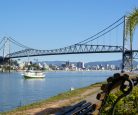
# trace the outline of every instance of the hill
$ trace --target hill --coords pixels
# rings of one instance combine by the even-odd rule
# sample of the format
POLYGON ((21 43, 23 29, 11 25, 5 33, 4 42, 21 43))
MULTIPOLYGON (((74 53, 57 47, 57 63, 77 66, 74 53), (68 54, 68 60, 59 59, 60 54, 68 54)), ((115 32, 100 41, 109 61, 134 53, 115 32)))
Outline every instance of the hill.
MULTIPOLYGON (((104 66, 108 64, 110 65, 114 65, 120 67, 122 62, 122 60, 114 60, 112 61, 103 61, 89 62, 85 63, 86 68, 87 66, 91 66, 102 65, 104 66)), ((59 66, 66 63, 68 61, 43 61, 38 63, 47 63, 49 66, 50 64, 59 66)), ((134 61, 133 64, 134 66, 138 65, 138 62, 136 61, 134 61)), ((70 63, 75 65, 78 63, 76 62, 70 62, 70 63)))

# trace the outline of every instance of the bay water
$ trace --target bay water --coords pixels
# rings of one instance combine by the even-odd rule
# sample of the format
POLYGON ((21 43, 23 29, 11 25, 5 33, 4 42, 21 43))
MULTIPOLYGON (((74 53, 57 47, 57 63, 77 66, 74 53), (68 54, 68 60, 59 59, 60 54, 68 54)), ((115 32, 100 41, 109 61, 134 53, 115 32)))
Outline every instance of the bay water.
POLYGON ((0 111, 6 111, 11 110, 17 107, 32 103, 40 100, 50 98, 48 97, 54 96, 60 93, 71 90, 69 89, 72 88, 79 88, 87 86, 93 84, 97 82, 105 81, 108 77, 112 76, 115 73, 112 71, 93 71, 89 72, 46 72, 46 75, 44 79, 26 79, 22 76, 20 72, 2 73, 0 73, 0 111))

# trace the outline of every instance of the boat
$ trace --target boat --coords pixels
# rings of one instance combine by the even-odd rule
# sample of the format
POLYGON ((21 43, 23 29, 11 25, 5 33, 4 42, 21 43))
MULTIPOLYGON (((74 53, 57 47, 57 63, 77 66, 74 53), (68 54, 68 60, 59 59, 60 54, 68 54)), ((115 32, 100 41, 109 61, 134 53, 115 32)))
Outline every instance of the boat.
POLYGON ((26 78, 44 78, 45 76, 45 74, 44 73, 40 71, 28 70, 22 75, 26 78))

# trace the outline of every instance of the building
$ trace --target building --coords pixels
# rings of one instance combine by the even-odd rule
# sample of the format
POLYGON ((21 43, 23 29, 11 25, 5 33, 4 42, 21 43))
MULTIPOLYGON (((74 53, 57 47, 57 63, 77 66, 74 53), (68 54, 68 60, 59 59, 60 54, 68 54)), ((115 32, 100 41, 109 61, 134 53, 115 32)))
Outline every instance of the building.
POLYGON ((77 68, 81 68, 84 69, 85 68, 84 63, 85 62, 77 62, 77 68))
POLYGON ((66 63, 66 67, 69 67, 70 66, 70 62, 68 60, 66 63))

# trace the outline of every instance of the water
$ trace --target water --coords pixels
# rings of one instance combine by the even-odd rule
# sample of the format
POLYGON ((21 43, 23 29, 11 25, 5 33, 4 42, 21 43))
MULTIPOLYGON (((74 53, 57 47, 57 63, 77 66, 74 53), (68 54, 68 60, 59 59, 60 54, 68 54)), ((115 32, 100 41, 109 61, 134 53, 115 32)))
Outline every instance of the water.
POLYGON ((71 87, 76 88, 87 86, 94 83, 106 80, 106 78, 112 75, 114 73, 112 72, 47 72, 46 74, 46 78, 42 79, 24 79, 22 75, 21 77, 21 73, 14 72, 12 73, 0 73, 0 111, 5 111, 13 109, 19 106, 25 105, 30 103, 35 102, 42 99, 45 99, 63 92, 70 90, 71 87))

